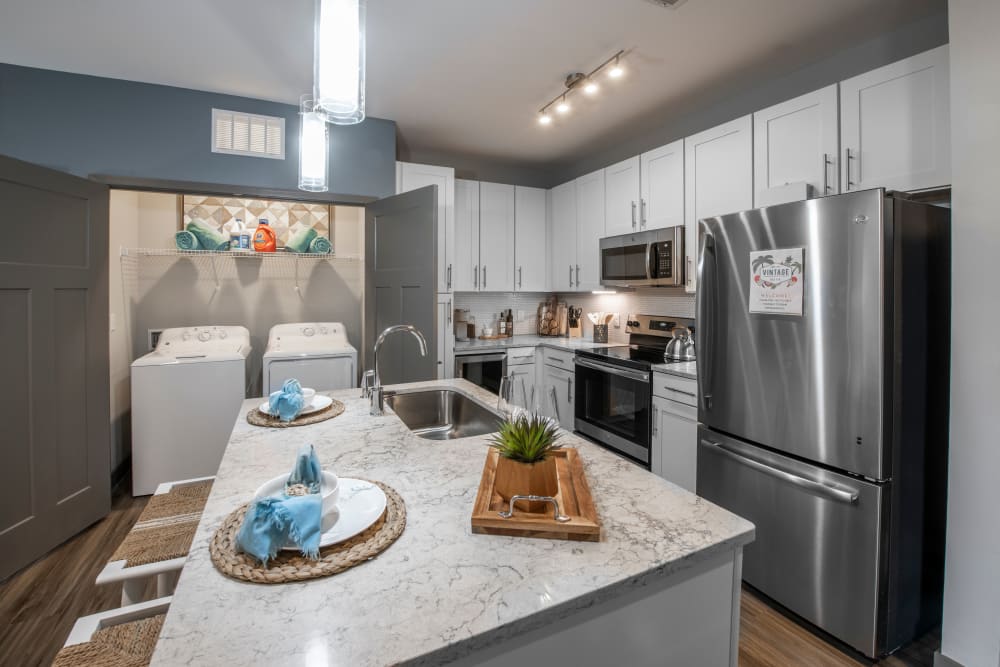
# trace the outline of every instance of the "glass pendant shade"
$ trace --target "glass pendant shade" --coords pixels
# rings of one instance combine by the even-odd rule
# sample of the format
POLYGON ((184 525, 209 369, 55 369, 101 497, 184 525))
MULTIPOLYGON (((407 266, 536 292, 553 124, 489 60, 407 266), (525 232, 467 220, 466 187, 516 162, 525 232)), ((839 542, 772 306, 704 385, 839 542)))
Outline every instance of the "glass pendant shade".
POLYGON ((307 98, 301 102, 300 123, 299 184, 299 189, 312 192, 324 192, 328 190, 328 129, 324 114, 316 110, 312 98, 307 98))
POLYGON ((365 0, 316 0, 314 55, 314 93, 316 110, 324 114, 328 122, 341 125, 357 124, 365 119, 365 0))

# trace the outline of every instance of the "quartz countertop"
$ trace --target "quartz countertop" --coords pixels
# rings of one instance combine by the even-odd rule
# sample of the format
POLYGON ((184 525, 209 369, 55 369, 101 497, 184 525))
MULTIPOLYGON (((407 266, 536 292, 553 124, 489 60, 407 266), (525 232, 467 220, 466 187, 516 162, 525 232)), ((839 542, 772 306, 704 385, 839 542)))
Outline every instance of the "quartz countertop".
POLYGON ((515 335, 509 338, 492 340, 470 339, 463 341, 455 340, 455 354, 461 354, 467 351, 473 351, 477 352, 522 347, 535 347, 542 346, 557 349, 567 349, 571 350, 604 348, 622 344, 618 343, 595 343, 589 338, 552 337, 533 335, 515 335))
POLYGON ((686 378, 696 380, 697 378, 696 361, 689 361, 685 362, 680 362, 656 364, 652 366, 653 371, 675 375, 686 378))
MULTIPOLYGON (((328 393, 346 404, 345 413, 331 420, 296 428, 260 428, 247 424, 244 414, 261 403, 259 397, 243 404, 172 601, 152 662, 153 666, 218 664, 253 665, 424 665, 456 659, 642 587, 752 541, 754 525, 578 437, 565 433, 564 444, 579 449, 602 524, 602 540, 594 543, 471 534, 471 512, 488 447, 487 435, 439 442, 415 437, 387 407, 385 416, 369 417, 367 401, 354 389, 328 393), (322 466, 342 476, 376 479, 396 489, 406 502, 407 526, 398 541, 374 559, 335 576, 291 584, 266 585, 241 582, 224 576, 212 566, 207 545, 226 514, 249 500, 260 483, 289 470, 302 443, 314 443, 322 466)), ((496 398, 464 380, 444 380, 397 387, 402 390, 449 386, 488 405, 496 398)))

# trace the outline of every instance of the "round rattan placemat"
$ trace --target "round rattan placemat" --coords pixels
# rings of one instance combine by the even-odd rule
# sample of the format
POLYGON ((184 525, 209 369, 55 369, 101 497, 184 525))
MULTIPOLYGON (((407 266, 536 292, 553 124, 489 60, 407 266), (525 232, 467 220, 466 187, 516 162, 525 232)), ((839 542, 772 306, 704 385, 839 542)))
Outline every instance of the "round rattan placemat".
POLYGON ((402 534, 406 521, 406 513, 404 501, 395 490, 381 482, 371 481, 386 493, 387 505, 381 518, 373 525, 358 535, 346 541, 320 549, 320 560, 310 560, 293 551, 281 551, 265 568, 252 556, 236 552, 236 536, 247 510, 248 504, 242 505, 227 516, 210 541, 210 553, 212 562, 219 571, 232 578, 257 583, 283 583, 301 581, 333 575, 370 560, 389 547, 402 534))
POLYGON ((246 416, 248 423, 255 426, 279 428, 302 426, 318 423, 338 416, 344 412, 345 408, 344 403, 332 398, 332 403, 329 407, 316 412, 300 416, 289 422, 283 422, 279 418, 268 415, 255 408, 249 411, 246 416))

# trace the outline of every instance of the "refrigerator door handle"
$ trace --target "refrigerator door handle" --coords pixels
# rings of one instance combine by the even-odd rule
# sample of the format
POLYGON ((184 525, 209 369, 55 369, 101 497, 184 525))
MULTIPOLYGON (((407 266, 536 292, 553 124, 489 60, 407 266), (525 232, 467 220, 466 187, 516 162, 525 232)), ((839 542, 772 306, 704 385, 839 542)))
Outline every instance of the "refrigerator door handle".
POLYGON ((699 261, 702 269, 701 279, 710 278, 712 282, 700 285, 697 298, 700 307, 697 313, 699 327, 696 334, 696 348, 699 353, 699 367, 704 369, 699 382, 699 409, 711 410, 713 406, 713 393, 711 381, 713 368, 712 347, 714 343, 714 326, 717 319, 718 304, 717 287, 718 283, 716 250, 714 237, 708 233, 702 235, 699 261), (711 254, 711 273, 708 268, 711 254), (710 301, 706 297, 707 293, 710 297, 710 301))
POLYGON ((702 444, 716 448, 720 452, 746 466, 763 473, 783 480, 798 487, 806 489, 815 494, 833 500, 850 504, 856 503, 859 497, 858 491, 853 489, 848 490, 837 486, 821 483, 763 463, 736 451, 721 443, 702 439, 702 444))

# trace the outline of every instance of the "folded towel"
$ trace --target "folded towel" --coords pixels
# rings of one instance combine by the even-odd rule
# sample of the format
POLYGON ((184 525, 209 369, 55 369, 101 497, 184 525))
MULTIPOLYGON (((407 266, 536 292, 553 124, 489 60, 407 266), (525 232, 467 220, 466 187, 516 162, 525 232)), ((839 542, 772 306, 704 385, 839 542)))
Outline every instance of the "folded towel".
POLYGON ((278 415, 281 421, 289 422, 295 419, 304 407, 304 400, 300 383, 294 379, 288 379, 283 384, 281 389, 271 393, 269 397, 269 410, 272 415, 278 415))
POLYGON ((175 243, 177 248, 181 250, 200 250, 201 246, 196 236, 191 232, 184 230, 176 232, 175 237, 175 243))
POLYGON ((318 236, 309 243, 308 252, 318 254, 330 254, 332 251, 332 244, 328 237, 318 236))
POLYGON ((285 243, 285 250, 297 253, 305 253, 309 252, 310 243, 319 235, 314 228, 308 227, 298 231, 285 243))
POLYGON ((286 488, 295 485, 303 485, 307 487, 309 492, 313 494, 320 492, 322 474, 319 462, 312 444, 302 445, 298 455, 295 465, 286 483, 286 488))
POLYGON ((260 499, 251 504, 237 535, 237 549, 256 558, 266 567, 269 560, 275 557, 280 549, 290 542, 299 547, 303 556, 315 559, 319 557, 319 541, 321 533, 322 499, 319 492, 301 496, 271 497, 260 499))
POLYGON ((194 219, 187 225, 186 230, 190 232, 197 237, 199 243, 203 249, 220 251, 229 249, 229 240, 217 230, 201 219, 194 219))

